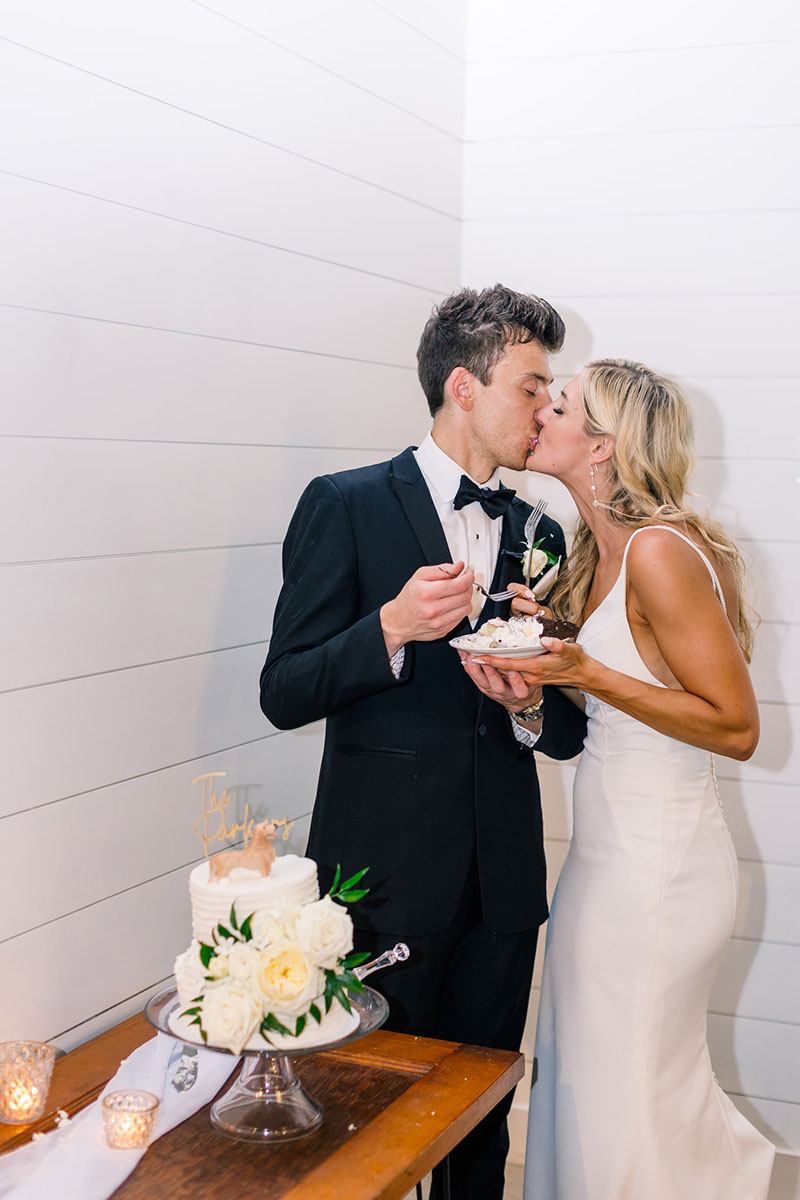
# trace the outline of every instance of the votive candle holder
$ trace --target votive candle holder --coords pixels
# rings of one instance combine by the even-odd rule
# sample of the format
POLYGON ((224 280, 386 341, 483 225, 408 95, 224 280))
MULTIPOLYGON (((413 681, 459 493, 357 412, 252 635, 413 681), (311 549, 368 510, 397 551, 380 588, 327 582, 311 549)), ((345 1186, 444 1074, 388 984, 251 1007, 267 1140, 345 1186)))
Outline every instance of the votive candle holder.
POLYGON ((0 1122, 11 1124, 26 1124, 37 1120, 44 1112, 55 1055, 55 1048, 47 1044, 30 1041, 0 1042, 0 1122))
POLYGON ((125 1090, 109 1093, 103 1098, 102 1107, 103 1121, 107 1143, 110 1147, 126 1149, 147 1147, 151 1141, 159 1105, 158 1096, 146 1091, 125 1090))

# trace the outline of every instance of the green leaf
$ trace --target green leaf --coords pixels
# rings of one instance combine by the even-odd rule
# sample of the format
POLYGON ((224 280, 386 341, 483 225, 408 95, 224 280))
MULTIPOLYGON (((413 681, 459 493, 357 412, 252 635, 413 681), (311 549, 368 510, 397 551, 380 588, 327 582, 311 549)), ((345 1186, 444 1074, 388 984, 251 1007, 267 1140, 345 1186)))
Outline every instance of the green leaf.
POLYGON ((317 1005, 312 1003, 309 1009, 309 1013, 318 1024, 321 1023, 322 1016, 317 1005))
POLYGON ((295 1037, 299 1037, 305 1027, 306 1023, 306 1015, 304 1014, 297 1018, 295 1033, 295 1037))
POLYGON ((291 1036, 288 1028, 279 1022, 277 1018, 272 1013, 268 1013, 266 1017, 262 1020, 260 1028, 262 1034, 265 1029, 291 1036))
POLYGON ((253 913, 248 916, 242 924, 240 928, 240 932, 244 940, 248 941, 252 940, 252 933, 251 924, 255 914, 253 913))
POLYGON ((216 952, 215 948, 202 942, 200 945, 200 959, 202 964, 205 968, 209 967, 212 958, 216 957, 216 952))
POLYGON ((340 891, 343 892, 351 888, 361 880, 368 871, 370 867, 365 867, 352 876, 341 885, 340 891))
POLYGON ((229 939, 233 939, 233 935, 226 927, 219 923, 217 927, 217 930, 220 936, 229 939))
POLYGON ((340 961, 343 967, 347 969, 355 967, 360 965, 364 962, 369 959, 370 955, 366 950, 362 952, 354 952, 348 955, 340 961))
POLYGON ((333 999, 333 994, 326 991, 325 996, 325 1009, 326 1013, 330 1011, 333 999))
POLYGON ((232 903, 230 914, 230 925, 234 930, 238 930, 238 924, 236 919, 235 910, 235 903, 232 903))
POLYGON ((338 885, 341 875, 341 867, 338 863, 335 872, 333 881, 330 889, 330 893, 333 894, 337 889, 338 885))
POLYGON ((196 1016, 201 1010, 201 1006, 195 1006, 197 1007, 187 1008, 182 1012, 181 1016, 196 1016))
POLYGON ((342 990, 337 991, 337 998, 339 1002, 345 1009, 348 1013, 352 1012, 350 1003, 346 993, 342 990))
POLYGON ((337 894, 337 898, 340 899, 346 903, 353 903, 361 899, 368 894, 370 889, 359 889, 361 890, 347 891, 341 891, 337 894))
POLYGON ((364 991, 364 986, 357 976, 350 971, 346 971, 336 977, 341 987, 352 990, 360 991, 364 991))

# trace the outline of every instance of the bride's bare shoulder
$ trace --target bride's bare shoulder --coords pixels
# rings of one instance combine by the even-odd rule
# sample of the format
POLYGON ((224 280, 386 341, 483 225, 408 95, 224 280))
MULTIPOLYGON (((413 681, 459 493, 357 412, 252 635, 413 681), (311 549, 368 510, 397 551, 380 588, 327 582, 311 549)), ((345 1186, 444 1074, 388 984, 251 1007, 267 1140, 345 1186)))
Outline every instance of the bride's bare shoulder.
POLYGON ((663 588, 667 585, 681 593, 687 590, 695 590, 699 582, 706 582, 713 592, 707 565, 698 550, 711 562, 707 549, 701 544, 695 531, 667 528, 661 525, 644 526, 630 541, 627 557, 628 575, 632 584, 645 589, 652 587, 663 588))
POLYGON ((690 600, 695 605, 706 595, 710 598, 716 594, 707 563, 714 568, 726 598, 726 605, 730 613, 737 603, 736 581, 729 563, 721 561, 703 542, 696 530, 690 527, 667 528, 662 525, 642 526, 642 532, 633 537, 628 548, 627 560, 629 581, 641 596, 662 592, 668 587, 672 602, 680 603, 690 600), (683 536, 677 537, 675 530, 683 536))

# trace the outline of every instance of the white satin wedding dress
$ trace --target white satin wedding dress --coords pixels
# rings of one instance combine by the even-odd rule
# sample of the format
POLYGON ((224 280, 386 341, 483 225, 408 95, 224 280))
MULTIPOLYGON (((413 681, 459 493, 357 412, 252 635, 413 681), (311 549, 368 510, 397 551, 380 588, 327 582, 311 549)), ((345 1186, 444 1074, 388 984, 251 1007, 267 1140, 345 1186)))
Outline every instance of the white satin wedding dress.
MULTIPOLYGON (((570 851, 558 882, 549 923, 536 1043, 538 1074, 531 1093, 524 1200, 766 1200, 775 1149, 734 1106, 715 1081, 706 1040, 706 1013, 712 984, 734 923, 738 877, 736 855, 717 795, 713 761, 709 753, 664 736, 614 708, 587 695, 588 733, 574 785, 574 831, 570 851)), ((630 539, 616 584, 583 626, 578 640, 592 657, 637 679, 663 687, 644 665, 633 640, 626 614, 626 560, 630 539)), ((685 537, 706 563, 723 604, 721 589, 709 560, 685 537)))

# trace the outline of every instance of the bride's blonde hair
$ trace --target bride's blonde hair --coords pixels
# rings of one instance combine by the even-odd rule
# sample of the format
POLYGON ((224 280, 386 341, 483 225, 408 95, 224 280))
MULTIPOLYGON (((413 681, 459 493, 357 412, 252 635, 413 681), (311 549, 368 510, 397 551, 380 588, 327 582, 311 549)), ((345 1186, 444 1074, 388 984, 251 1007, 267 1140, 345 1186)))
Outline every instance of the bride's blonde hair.
MULTIPOLYGON (((688 479, 694 464, 694 421, 688 402, 677 384, 642 365, 622 359, 607 359, 589 362, 582 373, 582 395, 585 417, 584 431, 591 437, 612 436, 616 447, 607 465, 610 492, 602 502, 613 520, 632 529, 656 522, 691 527, 714 553, 735 575, 740 600, 738 638, 748 662, 752 652, 753 630, 742 594, 745 571, 740 552, 718 523, 688 507, 685 499, 688 479)), ((580 519, 566 569, 560 576, 548 602, 558 615, 580 623, 598 558, 597 543, 587 524, 580 519)))

